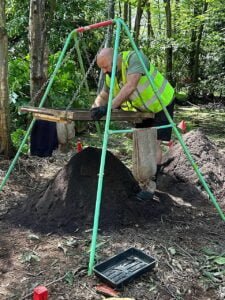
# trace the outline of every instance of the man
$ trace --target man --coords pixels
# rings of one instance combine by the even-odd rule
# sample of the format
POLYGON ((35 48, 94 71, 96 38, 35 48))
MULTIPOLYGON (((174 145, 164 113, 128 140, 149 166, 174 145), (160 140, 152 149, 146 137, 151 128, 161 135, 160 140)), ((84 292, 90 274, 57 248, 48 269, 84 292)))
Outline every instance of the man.
MULTIPOLYGON (((118 55, 117 64, 117 71, 113 93, 112 109, 120 108, 126 110, 149 112, 155 113, 155 119, 146 119, 139 123, 136 124, 136 128, 143 128, 157 126, 168 125, 169 123, 161 105, 151 86, 139 59, 134 51, 124 51, 118 55)), ((98 120, 107 113, 107 104, 109 95, 109 91, 113 59, 113 48, 103 48, 97 56, 97 64, 102 70, 105 75, 105 83, 103 89, 97 97, 91 110, 91 115, 94 120, 98 120)), ((162 99, 164 105, 167 109, 172 119, 173 118, 174 98, 174 90, 168 81, 163 76, 149 61, 145 55, 141 51, 142 58, 146 67, 153 79, 154 84, 158 91, 162 99)), ((162 141, 169 141, 171 138, 172 127, 164 129, 159 129, 157 132, 157 171, 154 180, 156 181, 161 166, 162 154, 161 145, 162 141)), ((150 196, 147 194, 143 193, 143 198, 150 196)))

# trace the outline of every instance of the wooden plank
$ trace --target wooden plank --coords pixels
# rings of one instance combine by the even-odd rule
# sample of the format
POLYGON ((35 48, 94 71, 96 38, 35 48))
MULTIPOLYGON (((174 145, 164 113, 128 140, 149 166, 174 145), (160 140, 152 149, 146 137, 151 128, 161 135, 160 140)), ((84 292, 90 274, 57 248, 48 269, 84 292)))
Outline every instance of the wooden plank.
MULTIPOLYGON (((63 122, 75 120, 88 121, 92 121, 90 110, 86 109, 67 110, 59 109, 42 108, 32 107, 21 107, 20 110, 22 112, 29 112, 35 114, 37 118, 41 119, 46 119, 50 121, 57 122, 63 122), (56 121, 54 121, 54 117, 56 121)), ((144 119, 149 118, 154 118, 154 114, 152 113, 140 112, 130 112, 119 110, 113 110, 111 114, 111 120, 124 121, 129 121, 140 122, 144 119)), ((104 116, 101 120, 105 120, 104 116)))
POLYGON ((66 123, 71 122, 71 120, 66 120, 59 117, 48 115, 37 113, 33 113, 34 118, 41 120, 44 120, 53 122, 66 123))
POLYGON ((66 119, 73 119, 73 111, 69 111, 58 109, 43 108, 31 107, 21 107, 20 110, 22 112, 26 112, 42 114, 47 115, 55 116, 66 119))

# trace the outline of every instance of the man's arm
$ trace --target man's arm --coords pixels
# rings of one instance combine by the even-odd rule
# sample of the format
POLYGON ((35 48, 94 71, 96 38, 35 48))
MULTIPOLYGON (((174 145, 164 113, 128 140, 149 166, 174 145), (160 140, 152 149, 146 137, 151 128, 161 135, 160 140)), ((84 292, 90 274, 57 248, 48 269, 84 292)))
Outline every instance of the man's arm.
POLYGON ((129 97, 136 89, 139 81, 142 75, 143 74, 138 73, 135 73, 127 75, 127 82, 121 89, 119 93, 113 100, 112 105, 112 109, 114 109, 119 108, 122 103, 128 99, 129 99, 129 97))
POLYGON ((109 93, 104 90, 102 90, 96 98, 92 106, 92 108, 96 107, 103 106, 107 105, 108 101, 109 93))
MULTIPOLYGON (((135 73, 127 75, 127 82, 121 89, 119 93, 113 100, 112 105, 112 109, 114 109, 119 108, 122 103, 128 99, 129 99, 129 97, 136 89, 139 81, 142 75, 143 74, 138 73, 135 73)), ((104 90, 102 90, 95 100, 93 106, 91 107, 97 107, 107 105, 108 101, 109 93, 104 90)))

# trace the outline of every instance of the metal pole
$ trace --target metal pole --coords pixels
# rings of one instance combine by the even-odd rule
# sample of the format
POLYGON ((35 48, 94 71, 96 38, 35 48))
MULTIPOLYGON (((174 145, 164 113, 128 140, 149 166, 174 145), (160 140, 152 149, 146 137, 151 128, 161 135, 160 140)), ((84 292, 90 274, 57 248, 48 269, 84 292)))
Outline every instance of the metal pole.
POLYGON ((119 44, 120 36, 121 26, 120 22, 116 19, 115 22, 117 27, 116 28, 116 35, 114 47, 113 61, 112 72, 112 76, 110 84, 109 100, 108 103, 106 120, 103 140, 103 144, 101 156, 101 160, 99 173, 97 193, 95 211, 92 238, 89 263, 88 275, 91 275, 94 264, 96 247, 97 236, 99 220, 100 209, 102 192, 103 181, 105 164, 106 155, 109 133, 109 128, 111 115, 111 111, 113 95, 113 90, 115 79, 116 70, 119 44))
MULTIPOLYGON (((113 134, 124 133, 130 133, 134 132, 134 131, 133 127, 132 129, 116 130, 109 130, 109 134, 113 134)), ((151 127, 153 128, 160 129, 172 127, 172 125, 161 125, 163 126, 151 127)), ((140 130, 142 129, 137 129, 140 130)))

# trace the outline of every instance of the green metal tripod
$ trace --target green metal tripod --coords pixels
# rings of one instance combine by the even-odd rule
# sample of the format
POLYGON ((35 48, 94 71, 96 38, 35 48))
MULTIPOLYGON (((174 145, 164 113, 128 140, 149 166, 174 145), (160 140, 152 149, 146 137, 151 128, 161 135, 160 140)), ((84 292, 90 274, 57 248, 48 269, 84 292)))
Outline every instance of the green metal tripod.
MULTIPOLYGON (((102 149, 98 183, 96 201, 94 220, 89 263, 88 274, 91 275, 93 270, 96 250, 96 245, 99 222, 99 218, 102 194, 104 173, 106 154, 109 136, 110 134, 127 132, 131 132, 134 130, 110 130, 109 128, 111 116, 111 111, 113 96, 113 87, 114 87, 118 53, 121 29, 122 26, 129 39, 133 48, 137 55, 148 79, 162 107, 162 108, 166 115, 170 125, 165 125, 171 127, 176 135, 188 159, 212 202, 219 214, 222 220, 225 221, 225 216, 213 194, 207 184, 197 165, 194 161, 188 148, 183 140, 181 135, 163 103, 160 95, 154 84, 152 76, 149 74, 138 49, 130 33, 128 28, 122 19, 117 18, 115 19, 102 22, 79 28, 72 31, 67 38, 53 73, 51 76, 44 94, 40 102, 39 108, 43 107, 52 85, 55 78, 56 74, 61 66, 67 50, 72 38, 77 38, 77 33, 82 33, 82 32, 98 28, 115 24, 116 26, 116 34, 114 48, 113 62, 108 105, 104 132, 102 149)), ((0 186, 0 192, 7 181, 15 165, 23 147, 31 131, 36 119, 34 118, 29 126, 22 142, 0 186)))

